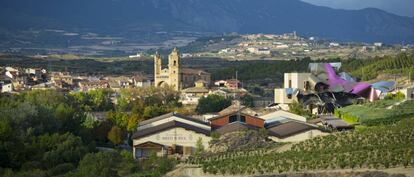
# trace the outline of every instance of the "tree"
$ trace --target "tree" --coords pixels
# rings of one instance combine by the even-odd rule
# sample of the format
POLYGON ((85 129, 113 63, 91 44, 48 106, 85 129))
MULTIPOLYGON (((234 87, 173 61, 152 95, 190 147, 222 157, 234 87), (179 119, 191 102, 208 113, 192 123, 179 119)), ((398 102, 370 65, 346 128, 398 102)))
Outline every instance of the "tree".
POLYGON ((203 97, 199 99, 199 102, 196 108, 196 112, 200 114, 216 112, 218 112, 231 105, 231 100, 222 96, 213 94, 211 95, 206 96, 208 97, 203 97))
POLYGON ((248 94, 247 94, 243 96, 242 95, 241 100, 242 104, 248 107, 252 107, 254 106, 254 102, 252 101, 254 101, 252 96, 248 94))
POLYGON ((311 119, 313 115, 312 114, 310 111, 305 109, 303 105, 295 101, 293 103, 289 105, 290 111, 291 112, 295 114, 296 114, 306 117, 307 119, 311 119))
POLYGON ((145 107, 143 114, 143 118, 146 119, 151 118, 167 113, 167 109, 163 108, 165 107, 159 106, 153 105, 155 106, 149 106, 145 107))
POLYGON ((87 177, 91 176, 108 177, 118 177, 117 171, 118 165, 122 160, 122 158, 118 153, 114 152, 100 152, 96 153, 92 153, 85 155, 85 157, 81 160, 78 168, 78 172, 80 176, 87 177))
POLYGON ((220 133, 219 133, 215 131, 211 133, 211 139, 209 143, 210 147, 211 146, 217 143, 218 141, 219 143, 220 135, 221 137, 220 133))
POLYGON ((136 131, 137 128, 140 121, 140 119, 137 114, 132 114, 128 120, 127 126, 127 130, 128 132, 132 132, 136 131))
POLYGON ((124 133, 121 128, 120 128, 116 126, 114 126, 108 133, 108 138, 112 143, 116 145, 120 144, 123 140, 125 135, 124 134, 124 133))
POLYGON ((204 151, 205 148, 204 147, 201 136, 197 141, 196 144, 196 148, 195 155, 201 155, 204 151))

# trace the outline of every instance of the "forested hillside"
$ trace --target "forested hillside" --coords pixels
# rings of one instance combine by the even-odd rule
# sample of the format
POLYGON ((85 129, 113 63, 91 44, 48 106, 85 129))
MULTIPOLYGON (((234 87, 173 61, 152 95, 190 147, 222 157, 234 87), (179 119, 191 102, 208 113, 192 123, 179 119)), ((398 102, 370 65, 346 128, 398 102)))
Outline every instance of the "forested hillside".
POLYGON ((237 70, 238 75, 238 79, 246 83, 250 83, 260 81, 264 81, 268 83, 279 83, 283 82, 284 73, 293 72, 309 72, 308 65, 309 67, 309 63, 316 62, 336 62, 340 59, 324 60, 312 60, 309 58, 304 58, 302 59, 287 61, 243 61, 239 62, 233 66, 213 71, 213 75, 212 76, 213 80, 228 79, 235 78, 237 70))
POLYGON ((414 74, 414 54, 401 53, 401 54, 394 56, 374 57, 376 58, 360 60, 362 59, 352 59, 343 61, 343 69, 348 72, 350 72, 353 76, 361 79, 365 81, 374 79, 380 74, 410 74, 408 73, 414 74))

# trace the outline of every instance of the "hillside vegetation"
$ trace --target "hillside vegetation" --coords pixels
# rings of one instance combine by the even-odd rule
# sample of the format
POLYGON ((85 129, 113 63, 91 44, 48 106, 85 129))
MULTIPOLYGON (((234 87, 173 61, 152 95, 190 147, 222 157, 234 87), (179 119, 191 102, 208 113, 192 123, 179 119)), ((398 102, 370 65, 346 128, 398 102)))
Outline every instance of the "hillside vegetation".
POLYGON ((201 156, 191 159, 189 163, 201 165, 204 172, 215 174, 263 174, 289 172, 294 172, 308 170, 319 170, 361 168, 373 168, 378 169, 396 167, 406 167, 414 165, 414 132, 411 127, 414 127, 414 118, 405 119, 394 125, 369 127, 360 131, 337 133, 322 137, 319 137, 296 144, 290 150, 283 152, 275 152, 263 150, 253 151, 245 151, 222 153, 215 155, 201 156))
POLYGON ((377 125, 381 125, 392 124, 401 120, 408 117, 414 116, 414 101, 408 101, 404 102, 399 105, 391 106, 399 101, 397 100, 382 100, 377 102, 362 104, 364 105, 353 105, 338 109, 335 111, 335 115, 349 123, 354 124, 360 124, 370 126, 377 125))
POLYGON ((349 72, 355 77, 360 78, 365 81, 374 79, 380 74, 410 74, 408 73, 414 74, 414 54, 401 53, 401 54, 394 56, 374 57, 376 58, 362 60, 360 59, 352 59, 343 61, 343 69, 348 72, 349 72))

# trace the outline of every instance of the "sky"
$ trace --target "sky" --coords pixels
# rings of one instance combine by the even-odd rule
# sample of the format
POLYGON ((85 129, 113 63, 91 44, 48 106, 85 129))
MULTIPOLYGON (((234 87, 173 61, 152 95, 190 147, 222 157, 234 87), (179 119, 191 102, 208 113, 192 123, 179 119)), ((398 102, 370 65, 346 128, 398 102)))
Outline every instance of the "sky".
POLYGON ((414 0, 301 0, 312 4, 326 6, 334 8, 345 9, 359 9, 371 7, 378 8, 398 15, 405 16, 414 17, 414 0))

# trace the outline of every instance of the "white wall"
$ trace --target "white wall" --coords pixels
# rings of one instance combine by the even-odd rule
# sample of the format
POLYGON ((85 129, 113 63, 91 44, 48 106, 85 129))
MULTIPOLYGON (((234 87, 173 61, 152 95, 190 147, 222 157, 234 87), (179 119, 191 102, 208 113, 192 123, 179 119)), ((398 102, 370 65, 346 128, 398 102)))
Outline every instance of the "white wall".
POLYGON ((6 84, 2 86, 1 92, 4 93, 9 93, 13 91, 13 84, 9 83, 11 84, 6 84))
POLYGON ((292 99, 289 99, 287 96, 286 89, 275 89, 274 99, 274 103, 283 104, 289 104, 293 102, 294 95, 293 97, 292 95, 292 99))
POLYGON ((211 139, 210 137, 203 134, 188 130, 185 129, 180 127, 176 127, 178 128, 174 128, 157 133, 149 136, 133 140, 133 144, 134 146, 142 143, 148 142, 148 141, 165 145, 170 146, 174 145, 173 144, 187 147, 191 147, 195 148, 196 147, 196 143, 200 137, 206 150, 207 149, 209 144, 208 144, 211 139))
POLYGON ((303 90, 305 85, 305 81, 308 81, 308 79, 310 75, 310 73, 285 73, 284 76, 284 88, 297 88, 303 90), (289 80, 291 80, 291 87, 289 87, 289 80))

